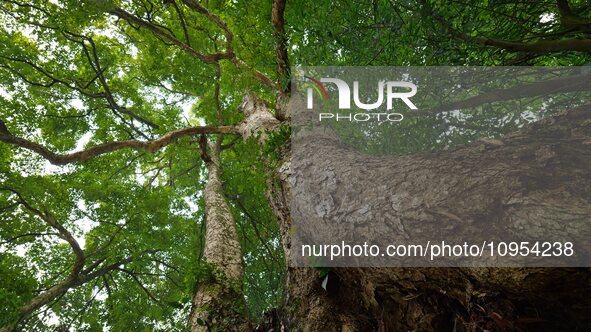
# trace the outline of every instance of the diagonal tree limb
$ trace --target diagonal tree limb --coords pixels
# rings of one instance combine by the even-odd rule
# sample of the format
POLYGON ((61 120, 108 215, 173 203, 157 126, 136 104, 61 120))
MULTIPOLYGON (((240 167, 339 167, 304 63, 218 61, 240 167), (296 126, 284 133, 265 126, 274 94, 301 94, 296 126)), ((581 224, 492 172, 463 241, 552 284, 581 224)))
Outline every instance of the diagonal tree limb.
POLYGON ((191 46, 190 38, 186 24, 186 21, 184 16, 181 10, 177 4, 175 0, 170 1, 176 12, 180 22, 183 32, 185 39, 185 43, 190 46, 191 46))
POLYGON ((10 238, 4 241, 0 242, 0 245, 5 245, 24 237, 32 237, 34 238, 44 236, 53 236, 60 235, 57 233, 48 233, 30 232, 32 233, 27 233, 18 235, 10 238))
POLYGON ((194 0, 181 0, 184 4, 193 10, 198 12, 203 15, 207 17, 207 19, 216 24, 219 28, 223 30, 226 38, 226 52, 234 57, 233 47, 232 49, 233 34, 230 30, 225 22, 217 15, 212 13, 206 8, 196 1, 194 0))
POLYGON ((123 265, 128 264, 141 258, 146 255, 156 253, 160 250, 146 250, 136 255, 127 257, 119 260, 114 263, 104 266, 96 270, 92 270, 89 268, 84 271, 84 275, 80 278, 80 282, 84 283, 93 279, 99 277, 103 276, 112 271, 116 270, 123 265))
POLYGON ((23 59, 0 55, 0 58, 14 62, 19 62, 27 65, 34 69, 39 73, 48 78, 50 81, 46 83, 44 82, 36 82, 29 79, 25 76, 19 72, 7 66, 3 66, 22 79, 27 83, 36 86, 46 87, 50 87, 56 84, 60 84, 70 89, 78 92, 81 94, 90 98, 103 98, 105 94, 101 93, 92 93, 85 90, 76 86, 71 84, 63 79, 53 76, 53 74, 37 65, 29 60, 23 59))
POLYGON ((132 278, 140 287, 149 298, 156 303, 161 306, 162 306, 162 304, 146 287, 141 281, 135 272, 124 268, 119 268, 119 266, 116 270, 120 271, 126 274, 132 278))
POLYGON ((230 59, 230 61, 238 68, 246 69, 247 70, 253 73, 255 79, 267 87, 273 89, 277 88, 276 87, 275 83, 264 73, 252 67, 246 63, 242 60, 237 58, 230 59))
MULTIPOLYGON (((5 187, 0 187, 0 190, 8 191, 17 196, 17 201, 27 210, 41 219, 49 226, 57 231, 60 238, 64 239, 70 246, 75 256, 75 261, 68 276, 60 282, 49 288, 36 296, 27 303, 19 308, 20 319, 22 320, 30 315, 36 310, 48 303, 57 297, 63 294, 76 283, 85 264, 86 258, 82 249, 74 236, 47 211, 43 212, 29 204, 17 190, 5 187)), ((3 328, 9 331, 15 330, 13 328, 3 328)))
POLYGON ((230 59, 234 57, 234 52, 230 49, 223 52, 218 52, 210 54, 205 54, 196 50, 189 45, 181 41, 175 36, 152 23, 136 16, 120 8, 115 7, 107 12, 122 19, 129 23, 133 23, 149 30, 180 48, 189 54, 208 64, 212 64, 222 59, 230 59))
POLYGON ((184 4, 195 11, 204 15, 211 21, 223 30, 226 42, 226 48, 225 52, 219 52, 208 54, 204 54, 196 50, 189 45, 183 42, 173 35, 152 23, 142 19, 120 8, 113 8, 107 12, 122 19, 135 28, 143 27, 151 31, 156 35, 161 37, 186 52, 190 55, 208 64, 212 64, 223 59, 227 59, 237 67, 245 69, 253 73, 255 79, 269 88, 274 88, 276 87, 272 80, 264 73, 253 68, 240 59, 237 58, 231 44, 233 39, 233 34, 225 22, 218 16, 212 13, 196 1, 192 0, 181 0, 184 4))
POLYGON ((59 237, 66 241, 70 246, 76 257, 75 263, 69 276, 69 278, 74 278, 80 273, 85 263, 85 255, 78 242, 72 234, 62 225, 47 211, 43 212, 29 204, 17 190, 5 187, 0 187, 0 190, 8 191, 17 196, 17 202, 21 204, 25 209, 37 216, 49 226, 57 231, 59 235, 59 237))
POLYGON ((49 226, 58 231, 57 235, 66 241, 71 247, 76 257, 70 272, 67 277, 42 292, 23 305, 19 307, 19 320, 15 324, 8 326, 0 327, 0 332, 13 332, 18 330, 18 325, 36 310, 50 303, 58 300, 65 295, 68 290, 77 287, 117 269, 124 265, 140 258, 147 254, 155 253, 158 250, 147 250, 135 255, 119 260, 115 263, 96 269, 99 265, 103 263, 104 259, 99 260, 93 263, 88 267, 84 269, 87 257, 74 236, 47 211, 43 211, 34 207, 15 189, 0 186, 0 190, 11 192, 17 197, 17 202, 27 210, 41 219, 49 226))
POLYGON ((68 39, 82 46, 85 55, 89 63, 96 75, 100 84, 103 88, 105 96, 110 107, 115 111, 128 115, 133 119, 146 125, 159 130, 159 126, 150 120, 138 115, 124 107, 120 106, 116 101, 113 95, 104 75, 105 68, 102 68, 98 55, 96 45, 93 39, 89 37, 68 32, 64 32, 64 36, 68 39), (90 52, 84 40, 88 41, 91 47, 91 52, 90 52), (70 35, 83 40, 81 41, 75 40, 67 35, 70 35))

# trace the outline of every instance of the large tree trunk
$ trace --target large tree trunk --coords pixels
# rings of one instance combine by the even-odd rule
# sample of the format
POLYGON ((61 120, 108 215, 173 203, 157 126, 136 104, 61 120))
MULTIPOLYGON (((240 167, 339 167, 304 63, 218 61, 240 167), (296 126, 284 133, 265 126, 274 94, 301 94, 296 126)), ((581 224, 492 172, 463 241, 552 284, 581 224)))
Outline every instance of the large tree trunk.
MULTIPOLYGON (((291 330, 312 331, 479 331, 485 330, 562 331, 590 330, 591 323, 591 270, 586 268, 333 268, 329 273, 328 288, 323 290, 317 269, 288 268, 287 296, 283 313, 283 324, 291 330)), ((563 224, 576 219, 579 225, 591 219, 591 107, 586 106, 535 123, 492 144, 482 141, 451 151, 391 158, 387 167, 399 170, 388 175, 393 193, 400 199, 394 220, 433 222, 434 210, 440 219, 477 220, 485 223, 493 220, 510 228, 522 222, 532 222, 538 219, 548 223, 539 227, 547 227, 553 223, 563 224)), ((284 248, 288 258, 294 251, 290 235, 291 223, 289 212, 293 193, 290 180, 294 171, 287 160, 269 183, 269 198, 281 224, 284 248)), ((326 150, 310 151, 310 155, 324 155, 320 160, 328 165, 345 147, 328 136, 322 137, 326 150)), ((568 234, 586 232, 587 228, 566 230, 568 234)), ((321 183, 326 176, 319 176, 305 181, 321 183)), ((360 176, 353 169, 346 177, 360 176)), ((373 157, 354 155, 369 162, 373 157)), ((369 193, 371 188, 358 188, 369 193)))
POLYGON ((221 179, 220 156, 220 146, 221 138, 215 143, 211 144, 209 149, 205 146, 201 147, 205 152, 203 157, 208 170, 208 180, 203 193, 205 202, 206 216, 206 227, 204 257, 206 262, 211 269, 210 274, 205 280, 201 280, 193 299, 193 308, 190 319, 191 326, 193 332, 208 331, 215 327, 217 331, 238 330, 245 330, 244 301, 242 286, 243 268, 241 247, 238 238, 234 219, 223 191, 221 179))

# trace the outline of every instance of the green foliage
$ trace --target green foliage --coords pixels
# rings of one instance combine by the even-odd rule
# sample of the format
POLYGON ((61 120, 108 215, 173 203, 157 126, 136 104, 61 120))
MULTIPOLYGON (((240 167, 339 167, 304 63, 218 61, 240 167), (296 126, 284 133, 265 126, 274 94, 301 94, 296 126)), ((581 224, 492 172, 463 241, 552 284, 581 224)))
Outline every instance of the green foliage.
POLYGON ((26 260, 19 256, 8 254, 0 254, 0 282, 0 324, 3 326, 8 326, 13 324, 18 321, 18 308, 23 304, 32 299, 35 291, 38 285, 33 273, 27 266, 26 260))
MULTIPOLYGON (((140 2, 78 1, 32 1, 27 3, 5 2, 0 3, 0 20, 4 28, 0 40, 0 117, 13 135, 26 138, 62 153, 117 140, 154 138, 170 131, 190 126, 219 124, 216 105, 219 101, 223 124, 238 124, 243 118, 235 110, 248 90, 272 100, 273 94, 259 85, 249 72, 227 61, 220 62, 219 97, 216 101, 215 81, 216 69, 173 47, 147 30, 116 20, 106 12, 118 6, 146 20, 151 20, 178 36, 185 35, 179 17, 183 18, 189 33, 191 47, 206 54, 225 48, 223 32, 204 16, 177 3, 180 12, 171 4, 152 6, 140 2)), ((86 162, 62 167, 50 166, 33 152, 0 144, 0 187, 16 190, 31 207, 49 213, 75 237, 86 254, 85 270, 98 271, 124 260, 131 260, 51 301, 19 326, 31 331, 50 331, 61 325, 78 330, 99 331, 107 327, 113 331, 184 331, 196 285, 212 277, 211 267, 202 261, 204 201, 201 194, 206 178, 198 147, 191 138, 184 138, 155 154, 125 150, 104 155, 86 162)), ((39 289, 46 289, 64 279, 70 271, 75 258, 71 249, 50 226, 20 203, 15 193, 0 189, 1 286, 0 295, 2 326, 18 319, 18 307, 31 300, 39 289)), ((245 252, 247 277, 244 286, 252 318, 280 303, 283 267, 283 259, 276 222, 264 200, 265 180, 261 161, 256 159, 258 145, 249 143, 224 152, 225 174, 245 174, 249 180, 235 176, 228 180, 228 192, 241 192, 245 207, 257 221, 257 232, 235 205, 245 252), (261 250, 261 240, 272 250, 261 250)), ((272 31, 256 2, 211 2, 207 5, 234 31, 263 29, 269 33, 269 38, 246 32, 234 41, 235 52, 247 63, 262 71, 273 70, 272 31)))
POLYGON ((227 195, 237 223, 245 264, 245 270, 244 291, 251 318, 256 321, 268 309, 279 307, 281 303, 283 291, 284 256, 280 240, 278 224, 265 198, 266 184, 266 179, 265 175, 269 169, 272 159, 261 151, 257 140, 253 138, 246 142, 223 152, 224 160, 224 189, 227 195))
POLYGON ((279 161, 283 159, 285 151, 285 147, 289 144, 289 140, 291 136, 291 127, 287 125, 281 125, 278 130, 270 134, 268 139, 266 142, 263 152, 269 159, 266 161, 279 161))

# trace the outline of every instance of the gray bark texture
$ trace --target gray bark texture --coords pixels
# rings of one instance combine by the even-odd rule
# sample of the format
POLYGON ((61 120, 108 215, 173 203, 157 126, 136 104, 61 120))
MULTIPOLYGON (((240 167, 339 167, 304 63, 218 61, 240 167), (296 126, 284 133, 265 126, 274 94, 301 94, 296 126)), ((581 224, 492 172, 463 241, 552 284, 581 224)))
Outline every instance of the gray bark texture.
POLYGON ((212 267, 212 272, 210 277, 199 284, 193 299, 193 308, 190 318, 192 332, 210 331, 213 326, 219 331, 228 330, 243 330, 244 318, 244 299, 242 289, 243 266, 241 249, 233 216, 222 188, 220 161, 220 146, 217 142, 211 144, 206 162, 208 173, 208 180, 203 193, 205 202, 206 214, 206 227, 204 257, 206 262, 212 267))
MULTIPOLYGON (((450 151, 384 158, 365 156, 350 150, 343 154, 343 149, 350 149, 329 134, 314 138, 323 140, 325 149, 310 151, 310 167, 318 167, 318 177, 298 178, 298 170, 291 167, 290 152, 286 150, 284 163, 269 182, 268 197, 281 225, 284 249, 288 258, 294 251, 291 235, 293 224, 290 213, 293 196, 305 201, 300 206, 318 206, 318 199, 325 199, 326 214, 338 215, 338 208, 345 200, 354 198, 341 193, 355 192, 371 197, 366 201, 381 202, 371 208, 382 209, 388 206, 393 229, 400 234, 412 235, 414 222, 466 223, 480 232, 489 223, 504 225, 514 233, 528 232, 528 236, 548 234, 548 229, 565 236, 578 236, 580 245, 588 249, 589 227, 591 212, 591 106, 583 106, 529 125, 514 133, 493 141, 482 140, 450 151), (333 155, 350 155, 352 165, 376 163, 388 176, 368 181, 362 188, 355 179, 368 178, 361 168, 350 167, 347 173, 330 173, 333 155), (307 181, 304 187, 299 182, 297 188, 314 187, 316 196, 305 197, 309 191, 295 192, 293 181, 307 181), (376 187, 382 185, 392 188, 389 197, 373 197, 376 187), (335 183, 348 190, 326 189, 328 183, 335 183), (524 230, 519 226, 526 222, 532 226, 524 230), (347 183, 356 183, 356 188, 346 188, 347 183)), ((317 269, 289 267, 287 277, 287 296, 283 313, 284 328, 296 331, 584 331, 591 329, 591 268, 577 268, 331 268, 326 291, 322 287, 317 269)), ((365 216, 349 214, 361 226, 365 216)), ((332 227, 336 235, 341 227, 327 223, 317 227, 332 227)))

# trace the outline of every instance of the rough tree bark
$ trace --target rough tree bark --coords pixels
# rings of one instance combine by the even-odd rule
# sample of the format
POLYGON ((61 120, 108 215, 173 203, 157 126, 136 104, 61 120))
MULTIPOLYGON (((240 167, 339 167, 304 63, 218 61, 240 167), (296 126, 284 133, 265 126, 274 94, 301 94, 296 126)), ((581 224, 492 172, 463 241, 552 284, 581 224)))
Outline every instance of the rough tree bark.
POLYGON ((203 193, 205 204, 206 229, 204 255, 205 260, 212 268, 210 276, 199 284, 193 299, 193 307, 190 318, 191 332, 210 331, 214 326, 218 331, 237 330, 246 330, 244 312, 244 300, 242 288, 243 267, 242 254, 234 219, 224 193, 221 180, 220 153, 221 138, 212 143, 207 143, 204 136, 202 142, 202 158, 205 162, 208 172, 207 183, 203 193))
MULTIPOLYGON (((202 135, 201 144, 202 157, 208 170, 208 177, 206 186, 203 193, 206 212, 206 227, 204 257, 206 262, 213 268, 211 278, 200 283, 193 299, 193 308, 190 318, 190 322, 193 332, 208 331, 214 327, 219 331, 238 331, 247 330, 248 326, 244 316, 244 295, 242 289, 243 270, 242 253, 236 229, 235 221, 224 193, 221 178, 220 156, 222 138, 218 138, 214 143, 208 142, 202 135)), ((246 139, 258 134, 258 139, 262 144, 267 136, 267 132, 274 130, 279 123, 269 111, 265 103, 254 95, 246 95, 238 110, 244 113, 246 119, 236 127, 236 132, 246 139)))
MULTIPOLYGON (((283 324, 287 329, 297 331, 452 331, 574 331, 591 329, 591 270, 587 268, 335 268, 331 270, 327 291, 322 288, 318 272, 311 268, 289 268, 287 275, 287 296, 283 313, 283 324)), ((591 220, 591 106, 585 106, 530 125, 492 145, 482 141, 450 151, 391 158, 387 167, 399 171, 388 174, 389 184, 394 184, 391 199, 399 198, 398 211, 393 211, 395 218, 404 224, 410 222, 432 221, 436 217, 444 220, 446 214, 433 215, 432 211, 451 211, 462 219, 484 222, 496 218, 508 225, 513 225, 519 220, 530 222, 537 219, 564 224, 572 218, 591 220)), ((286 257, 293 250, 290 235, 291 222, 289 208, 293 193, 291 186, 290 152, 286 151, 285 162, 269 182, 269 199, 280 223, 286 257)), ((321 155, 324 167, 346 147, 326 136, 324 151, 310 151, 311 158, 321 155)), ((350 173, 337 177, 336 182, 364 174, 354 167, 350 173)), ((326 176, 320 175, 307 181, 321 183, 326 176)), ((371 163, 373 157, 356 155, 354 157, 371 163)), ((372 182, 359 190, 370 194, 372 182)))

